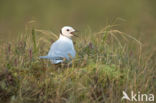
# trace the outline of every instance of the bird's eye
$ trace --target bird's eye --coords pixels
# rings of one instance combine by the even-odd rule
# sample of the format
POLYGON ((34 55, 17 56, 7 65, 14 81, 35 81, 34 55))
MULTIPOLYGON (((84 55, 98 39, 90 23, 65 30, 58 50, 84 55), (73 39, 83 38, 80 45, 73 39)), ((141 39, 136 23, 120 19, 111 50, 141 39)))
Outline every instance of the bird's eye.
POLYGON ((69 31, 69 29, 66 30, 69 31))

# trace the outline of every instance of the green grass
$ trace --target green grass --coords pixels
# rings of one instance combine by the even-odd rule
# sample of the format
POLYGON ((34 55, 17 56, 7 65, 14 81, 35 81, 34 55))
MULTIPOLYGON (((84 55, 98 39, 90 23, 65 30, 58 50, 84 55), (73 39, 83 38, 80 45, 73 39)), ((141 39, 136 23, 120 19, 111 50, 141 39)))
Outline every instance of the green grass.
MULTIPOLYGON (((114 29, 114 26, 109 25, 97 33, 93 33, 90 29, 86 29, 86 31, 79 33, 79 38, 73 38, 77 54, 76 58, 72 62, 72 66, 67 67, 61 66, 60 67, 52 65, 48 60, 43 60, 39 59, 39 56, 46 55, 52 42, 58 38, 58 35, 50 31, 35 29, 32 30, 32 33, 25 33, 21 34, 17 40, 13 42, 4 43, 0 48, 0 63, 0 102, 3 103, 9 102, 7 103, 121 103, 122 91, 127 91, 128 93, 132 90, 136 92, 140 91, 142 93, 151 93, 156 94, 155 86, 156 86, 155 80, 155 76, 156 72, 154 63, 155 59, 151 53, 150 56, 144 54, 142 50, 142 43, 129 35, 114 29)), ((122 102, 127 103, 126 101, 122 101, 122 102)))

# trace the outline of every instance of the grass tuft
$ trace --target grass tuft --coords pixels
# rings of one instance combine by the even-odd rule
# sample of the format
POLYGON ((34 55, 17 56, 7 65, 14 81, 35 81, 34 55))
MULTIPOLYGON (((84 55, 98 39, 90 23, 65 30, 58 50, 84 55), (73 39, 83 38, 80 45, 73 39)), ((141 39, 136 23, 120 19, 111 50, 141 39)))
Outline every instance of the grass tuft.
POLYGON ((75 46, 77 53, 76 58, 72 62, 72 66, 66 67, 58 67, 53 65, 47 60, 40 60, 39 56, 47 54, 47 53, 52 42, 58 38, 58 36, 52 32, 46 30, 32 29, 32 33, 26 35, 22 35, 16 42, 7 43, 0 47, 1 56, 0 61, 1 61, 0 68, 0 103, 63 103, 104 103, 108 102, 115 103, 121 103, 122 92, 123 90, 128 92, 132 91, 136 92, 140 91, 142 93, 156 93, 155 86, 155 76, 156 72, 153 64, 155 59, 154 58, 154 53, 149 56, 143 55, 142 46, 141 42, 129 35, 121 32, 112 28, 115 26, 107 26, 99 32, 95 33, 91 32, 91 30, 86 31, 79 34, 80 36, 75 42, 75 46), (80 35, 84 33, 83 37, 80 35))

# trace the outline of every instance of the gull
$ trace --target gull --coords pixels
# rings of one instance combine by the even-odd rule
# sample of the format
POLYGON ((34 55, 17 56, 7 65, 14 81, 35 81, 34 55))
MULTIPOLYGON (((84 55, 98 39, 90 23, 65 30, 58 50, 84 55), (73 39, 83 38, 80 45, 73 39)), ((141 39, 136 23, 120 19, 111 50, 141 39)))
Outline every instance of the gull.
POLYGON ((58 40, 57 40, 52 44, 48 53, 48 55, 44 56, 40 56, 40 58, 47 59, 49 59, 50 60, 52 64, 57 64, 61 63, 65 61, 68 62, 72 60, 75 56, 76 55, 76 51, 75 51, 72 39, 72 36, 77 36, 74 33, 76 30, 73 28, 69 26, 64 26, 60 31, 60 35, 58 40))

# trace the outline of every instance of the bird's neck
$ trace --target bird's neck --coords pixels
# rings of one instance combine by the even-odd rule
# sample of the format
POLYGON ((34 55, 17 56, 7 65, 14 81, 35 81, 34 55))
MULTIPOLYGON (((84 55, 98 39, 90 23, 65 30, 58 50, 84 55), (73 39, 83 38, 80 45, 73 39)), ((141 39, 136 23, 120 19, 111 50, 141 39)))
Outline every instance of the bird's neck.
POLYGON ((59 39, 72 41, 72 39, 64 35, 60 34, 60 35, 59 39))

